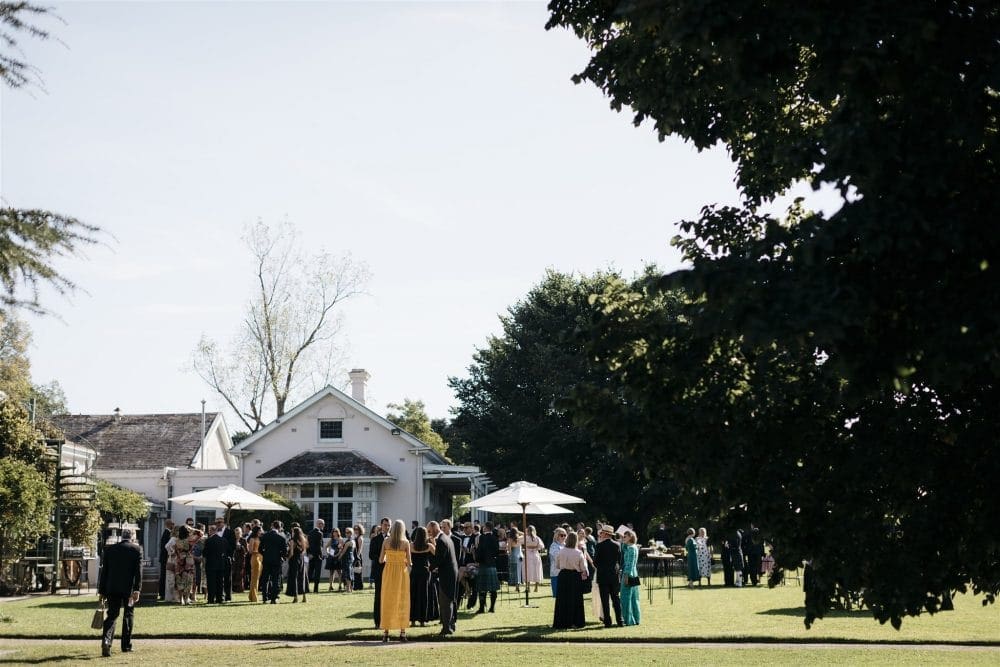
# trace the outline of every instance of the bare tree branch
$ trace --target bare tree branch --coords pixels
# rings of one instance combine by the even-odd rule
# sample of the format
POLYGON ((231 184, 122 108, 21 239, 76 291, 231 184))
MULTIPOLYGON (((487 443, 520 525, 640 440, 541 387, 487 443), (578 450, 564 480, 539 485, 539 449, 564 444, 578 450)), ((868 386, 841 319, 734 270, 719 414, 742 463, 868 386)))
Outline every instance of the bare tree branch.
POLYGON ((309 257, 302 252, 294 226, 287 223, 273 228, 259 221, 245 230, 244 239, 255 261, 254 294, 247 306, 239 334, 223 356, 213 342, 203 338, 194 352, 194 369, 239 415, 245 426, 253 433, 263 427, 272 411, 268 399, 273 400, 273 417, 281 417, 301 386, 317 387, 317 380, 328 381, 340 352, 341 324, 338 308, 344 301, 362 294, 369 277, 368 267, 347 254, 337 256, 323 251, 309 257))

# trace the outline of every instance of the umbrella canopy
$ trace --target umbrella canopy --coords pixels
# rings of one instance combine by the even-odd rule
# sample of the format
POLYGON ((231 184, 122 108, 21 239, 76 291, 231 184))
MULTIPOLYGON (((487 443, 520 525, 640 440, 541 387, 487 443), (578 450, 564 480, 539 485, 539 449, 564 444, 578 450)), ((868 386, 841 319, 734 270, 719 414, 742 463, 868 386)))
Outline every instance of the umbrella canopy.
POLYGON ((504 488, 476 499, 464 505, 464 507, 482 509, 492 512, 491 506, 537 504, 563 504, 586 503, 583 499, 539 486, 536 484, 525 481, 518 481, 504 488))
POLYGON ((169 498, 170 501, 177 502, 183 505, 210 508, 225 508, 227 516, 227 524, 229 512, 235 507, 244 510, 259 510, 288 511, 288 508, 249 491, 237 485, 231 484, 169 498))
MULTIPOLYGON (((496 513, 521 512, 523 529, 527 535, 527 514, 558 514, 571 513, 571 511, 561 507, 555 503, 571 504, 586 503, 583 499, 556 491, 525 481, 518 481, 504 488, 462 505, 467 508, 474 508, 496 513)), ((528 558, 523 560, 525 588, 525 607, 530 607, 529 588, 527 584, 527 572, 528 558)))
POLYGON ((527 514, 540 515, 572 514, 574 511, 554 504, 546 503, 532 503, 523 507, 517 504, 501 505, 494 505, 478 508, 486 511, 498 514, 518 514, 523 512, 527 514))

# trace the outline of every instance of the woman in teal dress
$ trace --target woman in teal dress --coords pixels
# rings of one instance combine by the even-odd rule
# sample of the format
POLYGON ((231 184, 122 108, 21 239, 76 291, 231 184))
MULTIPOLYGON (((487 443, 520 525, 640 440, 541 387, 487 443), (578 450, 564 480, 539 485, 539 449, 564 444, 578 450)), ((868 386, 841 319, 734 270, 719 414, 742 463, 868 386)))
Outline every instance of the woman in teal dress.
POLYGON ((629 578, 636 578, 632 581, 638 580, 637 564, 639 553, 634 532, 628 530, 624 533, 622 579, 620 594, 623 621, 626 626, 636 625, 640 624, 640 614, 639 601, 640 585, 628 586, 629 578))
POLYGON ((686 552, 687 570, 688 587, 692 589, 696 581, 700 582, 700 574, 698 562, 697 544, 695 538, 696 533, 693 528, 689 528, 687 532, 687 537, 685 543, 686 552))

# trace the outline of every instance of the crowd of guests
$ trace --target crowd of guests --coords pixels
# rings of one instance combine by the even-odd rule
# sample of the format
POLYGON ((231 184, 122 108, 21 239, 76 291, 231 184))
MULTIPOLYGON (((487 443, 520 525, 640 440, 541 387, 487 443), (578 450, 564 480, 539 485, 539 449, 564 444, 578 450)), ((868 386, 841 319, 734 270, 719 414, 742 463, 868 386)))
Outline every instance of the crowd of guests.
MULTIPOLYGON (((191 605, 201 593, 211 605, 231 601, 233 594, 246 592, 248 601, 276 604, 282 591, 295 602, 306 602, 310 587, 318 594, 322 578, 327 580, 327 590, 351 593, 364 587, 367 578, 374 587, 373 624, 383 631, 384 642, 394 630, 404 642, 406 628, 439 621, 442 635, 454 634, 460 608, 493 614, 502 579, 518 593, 522 586, 537 589, 547 579, 555 602, 553 629, 580 628, 588 622, 583 596, 592 594, 592 619, 608 627, 640 624, 638 561, 640 554, 636 532, 627 524, 616 529, 600 522, 595 530, 582 524, 558 526, 547 544, 531 525, 522 533, 513 521, 507 528, 472 521, 455 527, 448 518, 421 526, 383 518, 368 534, 363 525, 327 531, 321 518, 307 534, 296 522, 286 531, 280 520, 265 528, 258 519, 232 528, 220 516, 211 529, 190 520, 176 527, 169 520, 161 540, 161 599, 191 605), (370 577, 365 576, 366 559, 370 566, 370 577), (547 572, 541 557, 548 553, 547 572)), ((758 585, 760 575, 774 566, 756 529, 738 531, 724 541, 721 557, 725 585, 758 585)), ((712 554, 706 529, 689 529, 685 540, 688 586, 706 579, 711 586, 712 554)), ((664 525, 654 535, 666 537, 664 525)))
MULTIPOLYGON (((752 527, 748 530, 738 529, 723 541, 720 557, 723 570, 724 585, 732 587, 757 586, 762 576, 770 573, 774 566, 774 557, 766 552, 766 546, 760 535, 759 528, 752 527)), ((685 544, 688 587, 693 588, 696 583, 700 586, 703 578, 711 586, 712 562, 712 553, 706 528, 702 527, 696 532, 694 528, 688 528, 685 544)))

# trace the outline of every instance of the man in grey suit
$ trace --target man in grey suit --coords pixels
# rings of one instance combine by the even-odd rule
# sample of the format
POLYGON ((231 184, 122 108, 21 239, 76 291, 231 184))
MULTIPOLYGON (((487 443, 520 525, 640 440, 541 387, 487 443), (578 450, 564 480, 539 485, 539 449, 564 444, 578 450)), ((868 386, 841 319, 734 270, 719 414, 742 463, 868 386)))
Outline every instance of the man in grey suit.
POLYGON ((458 567, 452 540, 441 531, 438 523, 433 521, 427 525, 428 535, 434 540, 435 550, 431 560, 431 569, 437 574, 437 589, 440 617, 442 626, 441 635, 446 636, 453 634, 456 628, 457 610, 457 589, 458 567))
POLYGON ((107 614, 103 625, 102 638, 102 656, 110 657, 117 617, 124 606, 121 641, 121 652, 132 652, 131 638, 133 629, 134 605, 139 600, 141 587, 141 552, 139 546, 132 542, 132 531, 126 528, 121 531, 121 542, 105 549, 98 585, 98 592, 107 607, 107 614))

